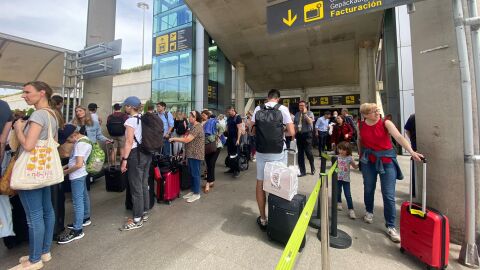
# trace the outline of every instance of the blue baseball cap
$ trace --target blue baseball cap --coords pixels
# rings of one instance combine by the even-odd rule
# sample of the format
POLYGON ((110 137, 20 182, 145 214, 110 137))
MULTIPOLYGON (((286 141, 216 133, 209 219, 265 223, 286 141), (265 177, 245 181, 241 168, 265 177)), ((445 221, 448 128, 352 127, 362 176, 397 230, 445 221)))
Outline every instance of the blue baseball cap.
POLYGON ((76 126, 71 124, 66 124, 63 129, 59 129, 58 132, 58 142, 60 145, 65 143, 68 137, 73 134, 73 133, 76 129, 76 126))
POLYGON ((141 104, 141 102, 139 98, 135 96, 130 96, 129 98, 128 96, 122 104, 122 106, 126 106, 139 107, 141 104))

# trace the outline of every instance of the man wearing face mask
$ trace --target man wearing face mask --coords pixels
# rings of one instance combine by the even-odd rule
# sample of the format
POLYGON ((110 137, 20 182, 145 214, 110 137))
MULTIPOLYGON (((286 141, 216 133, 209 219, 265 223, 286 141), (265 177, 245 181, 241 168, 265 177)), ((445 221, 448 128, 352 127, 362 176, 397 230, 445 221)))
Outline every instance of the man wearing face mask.
POLYGON ((315 170, 314 159, 312 152, 313 128, 314 118, 314 114, 310 111, 307 110, 306 101, 299 101, 299 112, 295 113, 294 123, 296 132, 296 136, 298 152, 298 163, 300 171, 299 177, 302 177, 306 175, 305 160, 304 154, 306 154, 308 159, 310 163, 311 173, 313 175, 315 174, 315 170))

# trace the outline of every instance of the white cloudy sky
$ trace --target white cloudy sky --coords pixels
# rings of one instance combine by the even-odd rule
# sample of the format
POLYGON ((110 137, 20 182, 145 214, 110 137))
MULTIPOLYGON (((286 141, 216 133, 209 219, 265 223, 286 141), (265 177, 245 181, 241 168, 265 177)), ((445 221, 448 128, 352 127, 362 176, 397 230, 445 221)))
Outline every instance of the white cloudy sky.
MULTIPOLYGON (((88 0, 0 0, 0 32, 45 43, 52 45, 77 51, 83 49, 85 44, 88 0)), ((140 0, 117 0, 116 27, 115 39, 122 39, 122 68, 125 69, 141 65, 142 33, 142 24, 143 12, 136 5, 140 0)), ((146 13, 145 26, 145 63, 151 63, 151 59, 153 8, 153 0, 141 0, 149 4, 150 8, 146 13)))

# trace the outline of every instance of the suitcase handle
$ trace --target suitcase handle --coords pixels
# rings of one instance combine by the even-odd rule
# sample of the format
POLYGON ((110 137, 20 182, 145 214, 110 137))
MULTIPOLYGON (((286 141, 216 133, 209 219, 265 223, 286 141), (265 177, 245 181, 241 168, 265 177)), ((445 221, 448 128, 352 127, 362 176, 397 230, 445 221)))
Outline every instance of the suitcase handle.
POLYGON ((115 164, 112 164, 111 155, 111 154, 114 150, 114 146, 113 141, 112 143, 108 143, 106 144, 107 154, 106 153, 107 157, 107 162, 109 167, 115 166, 115 164))
POLYGON ((423 165, 422 176, 422 200, 421 213, 420 211, 416 209, 412 209, 413 195, 413 190, 412 179, 416 172, 415 167, 415 162, 412 157, 411 159, 411 163, 410 184, 410 189, 409 212, 414 215, 418 215, 422 217, 426 214, 426 179, 427 159, 423 157, 421 159, 423 165))
MULTIPOLYGON (((294 166, 297 166, 297 159, 298 153, 298 149, 295 149, 288 148, 284 149, 284 152, 287 152, 287 156, 289 152, 293 152, 294 156, 294 166)), ((287 166, 288 164, 288 155, 287 157, 287 166)), ((296 139, 294 140, 296 141, 296 139)), ((295 143, 296 146, 296 142, 295 143)))

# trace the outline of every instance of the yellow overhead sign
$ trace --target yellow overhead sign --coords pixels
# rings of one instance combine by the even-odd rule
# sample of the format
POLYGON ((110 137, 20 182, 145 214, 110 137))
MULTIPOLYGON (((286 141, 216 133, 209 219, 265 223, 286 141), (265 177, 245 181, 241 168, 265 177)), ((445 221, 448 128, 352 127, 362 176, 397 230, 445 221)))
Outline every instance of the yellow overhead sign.
POLYGON ((168 35, 164 35, 157 37, 156 42, 156 55, 167 53, 169 50, 169 35, 167 34, 168 35))
POLYGON ((324 12, 323 1, 318 1, 304 6, 304 22, 311 22, 323 19, 324 17, 324 12))
POLYGON ((267 29, 269 33, 273 33, 291 29, 293 28, 302 27, 342 17, 353 15, 364 14, 411 3, 417 0, 324 0, 320 1, 316 0, 291 0, 272 5, 267 6, 267 29))

